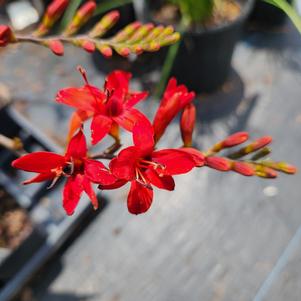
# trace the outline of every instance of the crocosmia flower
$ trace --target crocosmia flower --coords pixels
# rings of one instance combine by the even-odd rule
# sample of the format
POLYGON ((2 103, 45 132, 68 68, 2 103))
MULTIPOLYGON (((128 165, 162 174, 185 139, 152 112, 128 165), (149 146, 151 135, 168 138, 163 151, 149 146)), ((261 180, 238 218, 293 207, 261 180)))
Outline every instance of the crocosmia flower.
POLYGON ((186 86, 182 85, 177 85, 177 80, 174 78, 170 79, 163 96, 153 122, 153 125, 155 133, 155 141, 158 141, 164 133, 167 127, 177 114, 193 101, 195 94, 194 92, 189 92, 186 86))
POLYGON ((89 84, 86 77, 85 73, 82 69, 81 71, 86 81, 86 85, 80 88, 68 88, 60 90, 56 98, 57 101, 78 109, 73 115, 70 124, 70 136, 83 122, 92 116, 91 131, 92 144, 98 143, 105 135, 109 133, 117 140, 116 129, 120 126, 128 131, 132 131, 134 124, 147 118, 141 112, 133 107, 147 96, 147 92, 133 92, 129 90, 129 81, 132 74, 116 70, 107 76, 103 91, 89 84))
POLYGON ((53 180, 53 184, 60 176, 65 176, 67 179, 63 192, 63 207, 68 215, 72 215, 79 201, 83 191, 88 195, 95 209, 99 208, 97 198, 92 186, 92 183, 100 183, 106 185, 113 184, 116 180, 104 165, 98 161, 87 158, 87 147, 85 137, 81 129, 79 132, 71 139, 66 151, 65 156, 50 152, 37 152, 26 155, 12 162, 12 166, 16 168, 30 172, 36 172, 38 175, 24 182, 23 184, 28 184, 46 181, 53 180))
MULTIPOLYGON (((131 186, 127 201, 128 209, 130 213, 139 214, 147 211, 151 206, 153 198, 153 192, 152 185, 164 190, 174 190, 175 184, 172 176, 189 172, 192 168, 196 166, 196 159, 191 155, 189 151, 184 151, 180 149, 166 149, 157 151, 153 149, 155 145, 153 128, 149 122, 144 122, 136 125, 133 129, 133 137, 134 145, 124 149, 111 161, 110 166, 111 171, 118 180, 112 185, 100 185, 100 189, 113 189, 121 186, 128 182, 131 182, 131 186)), ((203 156, 200 152, 198 160, 205 161, 203 156)), ((197 151, 193 154, 197 157, 197 151)))

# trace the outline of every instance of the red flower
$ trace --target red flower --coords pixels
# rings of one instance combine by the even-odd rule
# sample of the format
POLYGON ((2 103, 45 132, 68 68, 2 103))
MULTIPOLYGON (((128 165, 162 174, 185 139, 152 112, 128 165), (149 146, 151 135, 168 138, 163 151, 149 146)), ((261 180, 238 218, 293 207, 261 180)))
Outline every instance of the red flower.
POLYGON ((160 189, 173 190, 175 185, 172 175, 182 174, 189 172, 196 164, 195 160, 190 153, 179 149, 166 149, 158 151, 154 151, 154 132, 150 122, 144 122, 136 125, 133 129, 133 136, 134 146, 131 146, 121 151, 116 158, 111 161, 110 168, 113 174, 118 180, 112 185, 100 185, 100 189, 115 189, 131 181, 131 188, 129 193, 127 202, 129 212, 135 214, 139 214, 147 211, 151 205, 153 197, 152 184, 160 189))
POLYGON ((187 104, 191 103, 195 96, 195 92, 188 92, 187 88, 183 85, 177 86, 177 82, 175 78, 171 78, 169 82, 165 91, 159 107, 155 116, 153 123, 154 130, 156 143, 161 137, 165 131, 166 128, 173 119, 187 104))
POLYGON ((119 125, 128 131, 132 131, 134 124, 139 121, 146 120, 145 116, 133 107, 136 104, 147 96, 147 92, 133 92, 129 91, 129 81, 132 74, 117 70, 111 73, 107 78, 104 87, 104 91, 88 84, 84 71, 82 71, 84 77, 86 81, 86 85, 81 88, 67 88, 59 91, 56 100, 61 103, 71 106, 78 110, 73 115, 70 124, 70 134, 71 136, 81 123, 91 117, 93 117, 91 125, 91 130, 92 144, 96 144, 108 133, 112 134, 110 130, 116 130, 116 125, 119 125))
POLYGON ((63 193, 63 205, 68 215, 72 215, 84 190, 88 196, 96 210, 98 207, 98 202, 91 183, 99 183, 107 185, 115 182, 116 180, 105 167, 101 162, 90 159, 87 156, 87 149, 85 137, 81 129, 71 140, 67 148, 65 155, 61 155, 50 152, 37 152, 26 155, 12 162, 12 166, 16 168, 31 172, 36 172, 38 175, 24 182, 23 184, 27 184, 51 180, 55 180, 62 176, 66 176, 67 178, 63 193))

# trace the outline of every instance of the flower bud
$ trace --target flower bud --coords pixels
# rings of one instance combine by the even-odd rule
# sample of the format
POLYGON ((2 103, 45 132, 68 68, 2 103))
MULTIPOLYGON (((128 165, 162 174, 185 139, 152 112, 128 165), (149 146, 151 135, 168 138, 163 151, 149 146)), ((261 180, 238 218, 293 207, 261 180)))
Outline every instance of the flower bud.
POLYGON ((137 21, 128 25, 123 29, 116 34, 112 40, 117 43, 123 42, 127 40, 141 25, 142 24, 138 21, 137 21))
POLYGON ((95 43, 94 43, 90 41, 83 41, 82 46, 83 49, 90 53, 93 53, 94 52, 96 48, 95 43))
POLYGON ((70 24, 68 26, 64 33, 64 34, 68 36, 72 35, 78 31, 92 16, 96 8, 96 3, 93 1, 88 1, 80 7, 70 24))
POLYGON ((297 172, 297 168, 296 167, 285 162, 278 162, 270 161, 264 160, 266 161, 262 161, 262 165, 263 164, 268 167, 273 169, 276 170, 289 174, 295 174, 297 172))
POLYGON ((244 143, 247 140, 249 136, 247 132, 238 132, 234 134, 227 137, 223 142, 223 146, 224 148, 231 147, 244 143))
POLYGON ((44 45, 51 49, 54 54, 58 56, 60 56, 64 55, 64 47, 61 41, 59 40, 49 40, 44 42, 44 45))
POLYGON ((190 147, 192 144, 192 137, 195 124, 196 114, 196 110, 195 106, 191 103, 187 105, 186 105, 183 111, 180 122, 180 127, 182 139, 185 147, 190 147))
POLYGON ((36 36, 41 36, 47 33, 57 20, 61 17, 69 3, 69 0, 54 0, 48 7, 44 16, 41 24, 35 33, 36 36))
POLYGON ((256 175, 263 178, 276 178, 278 176, 277 172, 273 169, 262 165, 256 165, 255 170, 256 175))
POLYGON ((229 171, 231 168, 231 161, 230 161, 225 158, 220 157, 216 157, 210 156, 212 157, 206 157, 205 160, 205 165, 211 168, 221 171, 229 171))
POLYGON ((252 165, 252 164, 244 162, 234 161, 232 165, 232 170, 242 175, 247 176, 253 176, 255 173, 255 169, 252 165))
POLYGON ((272 137, 268 136, 264 136, 254 141, 248 145, 229 155, 229 158, 234 159, 236 159, 242 157, 258 150, 264 147, 270 143, 271 143, 272 139, 272 137))
POLYGON ((14 42, 16 39, 10 27, 9 27, 5 25, 0 25, 0 47, 4 47, 5 46, 9 43, 14 42))
POLYGON ((107 14, 95 25, 91 31, 90 30, 89 36, 93 38, 100 37, 104 34, 111 28, 115 25, 118 20, 119 20, 120 16, 119 12, 117 10, 113 10, 107 14))
POLYGON ((108 58, 112 57, 113 53, 112 48, 110 46, 106 45, 97 45, 97 49, 101 52, 101 54, 107 58, 108 58))

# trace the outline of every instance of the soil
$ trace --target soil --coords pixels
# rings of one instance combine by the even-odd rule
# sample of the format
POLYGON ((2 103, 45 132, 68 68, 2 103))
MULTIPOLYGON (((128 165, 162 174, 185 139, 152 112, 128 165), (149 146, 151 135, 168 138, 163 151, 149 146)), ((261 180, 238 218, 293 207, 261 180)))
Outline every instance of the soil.
MULTIPOLYGON (((194 24, 193 27, 200 26, 206 28, 211 27, 215 27, 220 25, 229 23, 235 20, 240 15, 241 11, 241 5, 237 1, 233 0, 220 0, 218 4, 214 6, 213 15, 207 19, 201 24, 194 24)), ((157 22, 165 24, 179 24, 181 16, 179 10, 177 6, 173 4, 168 3, 162 5, 157 11, 153 13, 153 17, 157 22)))
POLYGON ((11 196, 0 186, 0 248, 16 249, 28 236, 32 231, 32 225, 28 216, 27 212, 21 208, 11 196))

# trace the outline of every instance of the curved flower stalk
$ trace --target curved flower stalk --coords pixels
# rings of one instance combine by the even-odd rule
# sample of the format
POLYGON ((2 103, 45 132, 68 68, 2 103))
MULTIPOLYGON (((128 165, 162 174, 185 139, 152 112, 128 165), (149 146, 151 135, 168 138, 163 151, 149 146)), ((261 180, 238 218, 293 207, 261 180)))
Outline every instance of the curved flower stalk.
POLYGON ((117 22, 120 16, 117 10, 112 11, 108 13, 97 22, 95 26, 86 33, 78 33, 82 28, 91 18, 96 8, 96 3, 91 0, 87 1, 78 9, 73 18, 63 31, 56 35, 48 35, 52 30, 54 26, 62 16, 69 4, 69 0, 54 0, 48 7, 38 28, 31 35, 20 35, 13 32, 11 28, 5 25, 0 25, 0 48, 9 45, 7 44, 28 42, 33 43, 47 47, 55 54, 60 56, 64 54, 64 44, 67 43, 83 49, 91 53, 97 50, 106 57, 111 57, 113 54, 113 50, 120 55, 126 57, 132 53, 138 55, 144 52, 152 52, 157 51, 162 47, 176 43, 180 38, 180 34, 174 31, 173 26, 156 26, 150 23, 144 24, 137 22, 128 25, 112 37, 103 38, 108 32, 117 22))
POLYGON ((132 74, 117 70, 109 74, 102 90, 89 84, 84 70, 80 68, 86 83, 82 88, 69 87, 59 91, 56 98, 57 102, 65 104, 75 108, 70 124, 69 143, 65 155, 42 152, 28 154, 12 162, 13 167, 32 172, 38 172, 37 176, 25 182, 27 184, 49 180, 56 181, 60 176, 68 177, 63 194, 63 206, 68 214, 73 214, 83 191, 87 193, 95 209, 98 205, 92 183, 97 183, 99 189, 106 190, 117 189, 130 182, 130 188, 127 200, 129 213, 138 214, 148 211, 153 201, 153 187, 170 191, 175 190, 174 176, 187 173, 196 168, 208 167, 223 172, 233 171, 245 176, 258 176, 264 178, 276 178, 279 172, 294 174, 297 168, 285 162, 274 161, 270 159, 263 159, 272 152, 268 146, 273 139, 269 136, 265 136, 237 149, 241 145, 249 139, 249 134, 245 132, 238 132, 215 144, 206 152, 193 147, 192 139, 196 116, 196 112, 193 102, 195 94, 182 85, 178 85, 176 79, 170 80, 156 113, 152 124, 145 115, 133 106, 147 97, 147 92, 130 91, 129 82, 132 74), (178 114, 181 114, 180 123, 180 131, 184 146, 171 147, 161 150, 156 149, 157 142, 164 137, 163 134, 168 126, 178 114), (92 117, 91 130, 92 145, 98 144, 107 135, 113 136, 116 142, 114 146, 99 154, 87 154, 86 140, 82 131, 83 122, 92 117), (133 145, 129 145, 117 152, 121 147, 121 142, 118 133, 119 126, 132 133, 133 145), (105 166, 99 159, 106 159, 111 161, 105 166), (226 155, 219 155, 224 151, 226 155))

